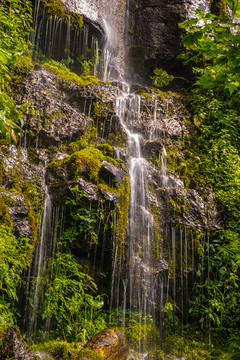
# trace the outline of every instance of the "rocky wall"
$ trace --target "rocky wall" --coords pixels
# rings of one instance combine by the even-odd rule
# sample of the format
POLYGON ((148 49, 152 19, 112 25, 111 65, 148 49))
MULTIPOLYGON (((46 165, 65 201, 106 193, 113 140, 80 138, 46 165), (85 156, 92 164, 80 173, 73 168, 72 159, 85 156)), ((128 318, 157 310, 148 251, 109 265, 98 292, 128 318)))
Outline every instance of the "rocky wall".
MULTIPOLYGON (((28 109, 24 116, 24 134, 20 141, 19 147, 1 144, 2 163, 1 192, 6 210, 1 216, 9 219, 16 233, 20 232, 36 238, 40 219, 37 215, 44 203, 43 198, 48 192, 53 207, 64 208, 64 216, 61 220, 63 231, 70 229, 76 223, 78 233, 68 245, 68 249, 83 266, 88 264, 91 274, 98 283, 100 292, 110 294, 110 282, 116 247, 118 243, 118 260, 120 262, 124 247, 128 245, 128 202, 129 190, 128 173, 129 161, 128 144, 126 134, 115 112, 116 99, 122 94, 122 83, 106 84, 102 83, 84 86, 66 81, 51 73, 43 66, 36 66, 14 89, 15 99, 18 104, 27 103, 28 109), (73 221, 79 214, 82 222, 73 221), (105 280, 99 276, 103 271, 106 275, 105 280), (83 214, 78 213, 79 209, 85 209, 83 214)), ((186 109, 184 97, 174 93, 133 86, 132 89, 139 104, 139 116, 131 120, 128 126, 131 131, 139 134, 143 157, 148 161, 147 197, 154 221, 154 236, 151 240, 154 249, 152 273, 158 286, 164 277, 166 287, 169 275, 172 298, 176 297, 177 287, 172 265, 173 257, 172 235, 176 231, 174 246, 179 247, 183 230, 191 240, 188 244, 193 244, 186 256, 192 258, 197 246, 197 233, 222 228, 222 219, 219 215, 212 190, 197 187, 194 183, 189 183, 175 172, 176 159, 184 159, 184 146, 182 139, 191 136, 194 127, 189 120, 190 115, 186 109), (165 164, 161 161, 165 150, 167 158, 165 164)), ((183 276, 190 280, 194 270, 194 262, 189 260, 183 276)), ((181 261, 177 254, 175 260, 175 265, 180 267, 181 261)), ((156 309, 160 297, 156 291, 156 309)))
POLYGON ((169 1, 159 0, 130 0, 130 15, 128 31, 128 52, 129 70, 132 75, 137 81, 149 83, 151 74, 155 68, 162 68, 174 76, 190 76, 190 69, 184 67, 181 61, 176 57, 184 51, 181 41, 184 32, 178 28, 178 23, 181 22, 194 15, 194 10, 198 8, 206 11, 208 7, 208 1, 204 0, 197 1, 185 0, 173 0, 169 1))

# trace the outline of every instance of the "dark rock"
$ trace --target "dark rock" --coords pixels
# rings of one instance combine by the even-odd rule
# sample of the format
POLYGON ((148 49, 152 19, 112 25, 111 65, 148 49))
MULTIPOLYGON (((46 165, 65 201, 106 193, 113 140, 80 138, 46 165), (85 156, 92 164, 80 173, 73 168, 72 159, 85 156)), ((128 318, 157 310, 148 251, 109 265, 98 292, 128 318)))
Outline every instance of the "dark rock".
POLYGON ((22 234, 28 237, 32 236, 30 225, 28 219, 28 211, 26 203, 26 201, 23 195, 18 194, 9 192, 0 192, 0 198, 3 197, 7 206, 9 215, 12 222, 13 227, 14 231, 17 235, 22 234))
POLYGON ((35 360, 36 358, 33 352, 30 351, 26 349, 26 345, 24 342, 21 338, 19 331, 14 327, 9 327, 6 331, 2 340, 2 342, 0 348, 0 359, 3 360, 11 359, 18 360, 35 360))
POLYGON ((178 23, 183 21, 191 15, 194 8, 206 8, 208 4, 207 0, 199 1, 199 5, 196 1, 188 0, 173 0, 169 1, 161 0, 130 0, 130 7, 129 42, 129 58, 132 74, 137 74, 137 79, 141 81, 150 82, 150 76, 155 68, 162 68, 171 74, 178 76, 183 76, 189 74, 189 69, 183 66, 182 62, 176 57, 184 51, 181 41, 184 31, 178 28, 178 23))
POLYGON ((122 169, 118 169, 120 168, 113 165, 113 164, 106 161, 103 161, 101 165, 101 170, 100 168, 99 176, 107 183, 111 186, 117 185, 122 183, 123 180, 126 175, 126 174, 122 169))
POLYGON ((39 70, 30 72, 25 82, 21 84, 21 90, 17 97, 17 101, 22 102, 28 102, 31 109, 25 117, 25 129, 28 130, 27 137, 27 146, 33 142, 39 147, 60 146, 61 142, 70 142, 75 140, 86 131, 91 121, 85 114, 80 112, 76 106, 68 102, 68 95, 60 90, 58 84, 59 78, 51 74, 42 67, 39 70))
MULTIPOLYGON (((111 360, 116 359, 122 360, 126 359, 129 350, 127 346, 125 346, 124 341, 124 335, 118 331, 113 329, 107 329, 97 334, 85 345, 83 350, 85 349, 89 349, 95 352, 100 355, 103 359, 107 359, 111 360)), ((76 360, 83 360, 85 357, 80 355, 76 360)))

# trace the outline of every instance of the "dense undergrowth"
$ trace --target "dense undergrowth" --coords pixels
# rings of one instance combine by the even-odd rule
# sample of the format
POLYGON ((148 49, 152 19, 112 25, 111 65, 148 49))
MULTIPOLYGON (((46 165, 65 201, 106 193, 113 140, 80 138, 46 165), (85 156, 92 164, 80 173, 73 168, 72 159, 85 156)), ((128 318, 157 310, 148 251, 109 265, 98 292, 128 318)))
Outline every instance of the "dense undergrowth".
MULTIPOLYGON (((239 355, 239 333, 240 311, 239 306, 240 224, 240 158, 239 151, 240 109, 240 85, 239 24, 234 23, 227 17, 220 19, 216 16, 198 11, 198 18, 184 22, 180 26, 188 31, 183 41, 187 51, 182 57, 184 61, 192 65, 195 76, 195 80, 187 94, 194 127, 190 137, 184 137, 181 144, 186 156, 175 159, 174 168, 185 181, 187 187, 213 187, 219 208, 225 219, 224 229, 211 233, 203 251, 199 248, 200 260, 190 313, 193 323, 214 339, 225 338, 225 345, 232 343, 228 354, 223 355, 201 341, 201 335, 198 331, 195 337, 181 325, 177 326, 175 322, 171 323, 171 316, 165 320, 166 335, 161 337, 151 318, 143 319, 140 314, 133 314, 125 319, 125 327, 118 318, 120 311, 112 314, 112 321, 110 325, 118 327, 126 333, 129 345, 137 350, 149 351, 149 359, 164 359, 165 354, 172 353, 192 359, 237 359, 239 355)), ((72 233, 68 231, 60 241, 56 258, 50 260, 51 276, 44 278, 47 289, 42 309, 44 318, 53 317, 55 328, 51 336, 63 340, 83 342, 107 325, 108 314, 102 311, 103 296, 99 295, 95 296, 96 285, 91 277, 83 271, 72 256, 64 251, 64 241, 73 241, 80 228, 83 236, 91 234, 91 241, 98 241, 95 231, 96 217, 89 209, 76 208, 77 194, 75 199, 68 199, 73 220, 72 233)), ((33 64, 30 44, 25 40, 31 28, 31 7, 28 1, 11 0, 1 2, 0 7, 0 136, 8 141, 17 141, 16 137, 20 132, 22 109, 14 104, 10 83, 19 81, 33 64)), ((31 247, 29 240, 23 237, 17 238, 11 231, 11 225, 2 209, 1 220, 8 225, 0 225, 0 324, 16 324, 18 315, 13 303, 18 301, 16 289, 21 281, 21 271, 28 266, 31 247)), ((98 80, 89 74, 81 76, 71 73, 65 65, 48 60, 42 63, 48 70, 67 81, 72 81, 82 85, 97 84, 98 80)), ((89 178, 97 183, 100 159, 106 159, 101 150, 93 149, 93 153, 99 155, 93 157, 89 147, 87 151, 82 149, 68 158, 75 160, 81 155, 96 163, 89 171, 89 178)), ((46 350, 54 350, 63 359, 68 357, 69 345, 51 342, 41 346, 46 350)), ((126 222, 126 212, 123 211, 119 232, 123 233, 126 222)), ((158 82, 157 78, 165 74, 155 71, 157 85, 165 83, 163 78, 158 82)), ((44 342, 46 335, 37 333, 35 340, 44 342)), ((126 187, 118 191, 126 193, 126 187)))
POLYGON ((236 349, 235 359, 239 354, 239 327, 240 313, 239 309, 240 259, 240 165, 239 142, 240 118, 240 86, 239 47, 240 43, 239 30, 239 24, 232 21, 227 17, 219 17, 213 14, 205 14, 201 11, 197 11, 197 17, 188 21, 182 22, 180 26, 188 31, 183 41, 186 51, 181 57, 185 62, 192 65, 195 78, 191 88, 188 93, 189 107, 193 116, 193 121, 195 128, 190 137, 183 139, 182 144, 186 157, 177 159, 176 170, 185 180, 187 185, 193 187, 212 187, 215 192, 219 210, 224 218, 224 230, 215 231, 208 235, 210 239, 204 251, 200 249, 201 261, 198 268, 194 291, 194 297, 190 311, 192 317, 200 322, 205 330, 218 337, 227 337, 227 342, 233 342, 232 349, 236 349))
POLYGON ((31 29, 31 8, 30 1, 22 1, 14 0, 8 1, 2 0, 0 6, 0 133, 1 137, 5 137, 9 141, 13 140, 16 141, 16 134, 20 132, 21 118, 21 109, 16 107, 10 93, 10 83, 13 79, 23 75, 32 65, 30 50, 26 39, 31 29))

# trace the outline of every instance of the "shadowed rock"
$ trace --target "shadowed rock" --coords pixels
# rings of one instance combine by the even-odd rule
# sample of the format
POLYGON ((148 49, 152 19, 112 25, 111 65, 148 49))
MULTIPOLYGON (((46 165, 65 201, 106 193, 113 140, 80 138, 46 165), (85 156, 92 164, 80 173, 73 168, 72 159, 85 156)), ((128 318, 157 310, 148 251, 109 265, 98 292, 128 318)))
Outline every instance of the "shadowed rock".
POLYGON ((26 349, 26 345, 22 339, 21 339, 19 331, 15 327, 11 327, 6 330, 0 348, 0 359, 3 360, 7 359, 24 360, 35 360, 36 358, 33 352, 30 351, 26 349))

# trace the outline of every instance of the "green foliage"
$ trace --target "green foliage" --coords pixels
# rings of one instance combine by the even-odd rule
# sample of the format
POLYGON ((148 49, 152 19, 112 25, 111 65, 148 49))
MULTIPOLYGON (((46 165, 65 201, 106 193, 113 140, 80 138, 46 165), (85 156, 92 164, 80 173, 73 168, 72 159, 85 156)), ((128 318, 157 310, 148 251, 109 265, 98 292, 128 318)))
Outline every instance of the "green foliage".
POLYGON ((238 34, 240 25, 232 22, 227 18, 220 19, 216 16, 212 14, 205 14, 203 11, 197 10, 198 18, 187 20, 179 25, 187 30, 187 34, 182 41, 188 52, 180 56, 187 63, 192 63, 196 79, 195 86, 198 86, 198 91, 210 96, 210 97, 224 102, 225 106, 230 109, 238 111, 238 107, 240 90, 240 71, 239 64, 240 56, 239 51, 240 39, 238 34))
POLYGON ((61 341, 57 340, 59 341, 47 341, 43 343, 31 345, 30 348, 33 351, 42 351, 46 352, 50 354, 55 358, 53 359, 64 360, 68 360, 78 355, 79 351, 75 343, 69 343, 65 341, 61 341), (69 356, 69 352, 71 353, 71 357, 69 356))
POLYGON ((30 25, 31 21, 31 5, 30 1, 14 0, 8 1, 2 0, 0 6, 0 137, 6 138, 9 142, 13 139, 16 143, 16 134, 20 132, 19 124, 21 117, 9 93, 9 82, 15 73, 24 73, 32 65, 29 56, 29 50, 28 45, 25 39, 31 29, 30 25))
POLYGON ((106 325, 103 317, 99 316, 103 303, 103 298, 99 295, 95 297, 89 293, 97 291, 97 287, 90 276, 80 271, 80 267, 72 255, 58 252, 55 258, 51 260, 50 269, 51 273, 46 278, 46 282, 47 288, 45 293, 45 297, 43 305, 43 318, 51 317, 55 322, 55 333, 58 337, 69 340, 84 341, 92 336, 97 332, 103 329, 106 325))
POLYGON ((92 209, 88 209, 86 201, 88 197, 86 192, 79 189, 77 185, 71 189, 74 195, 74 198, 70 198, 66 201, 66 205, 69 207, 71 218, 72 219, 70 228, 65 231, 61 241, 66 241, 71 242, 79 238, 85 239, 89 239, 90 243, 97 243, 98 237, 95 231, 97 222, 97 219, 102 216, 97 212, 92 209))
POLYGON ((141 352, 151 351, 159 349, 160 341, 160 335, 158 330, 156 326, 154 325, 152 317, 143 313, 138 312, 127 309, 123 315, 123 308, 117 308, 112 311, 111 316, 111 326, 115 326, 119 327, 120 331, 124 333, 126 337, 126 341, 128 345, 132 348, 141 352), (123 319, 125 319, 125 323, 123 325, 123 319))
POLYGON ((29 259, 31 247, 27 238, 21 236, 17 239, 12 233, 10 228, 4 224, 0 224, 0 255, 1 253, 0 262, 0 323, 12 323, 16 314, 16 312, 13 306, 14 302, 18 300, 17 295, 17 287, 19 283, 21 278, 21 274, 22 270, 26 268, 29 263, 29 259))
POLYGON ((230 343, 227 353, 220 357, 220 360, 238 360, 240 357, 240 340, 239 335, 234 341, 230 343))
POLYGON ((240 298, 239 289, 240 243, 239 235, 229 230, 219 232, 213 235, 210 243, 202 244, 201 255, 202 259, 198 266, 197 275, 199 279, 195 284, 195 299, 190 310, 191 314, 199 318, 200 323, 211 323, 211 327, 217 331, 233 332, 238 326, 240 318, 239 304, 240 298), (204 253, 202 250, 205 246, 204 253))
POLYGON ((240 315, 238 307, 239 299, 238 289, 240 282, 239 274, 240 228, 240 173, 239 135, 240 125, 240 85, 239 48, 240 44, 239 25, 234 23, 228 18, 220 18, 212 14, 205 14, 198 9, 197 13, 198 17, 181 23, 180 26, 188 31, 183 41, 187 53, 181 56, 187 63, 192 64, 195 75, 195 79, 189 94, 189 105, 193 115, 193 122, 195 126, 192 139, 185 137, 181 142, 187 158, 180 160, 176 167, 177 171, 185 178, 189 177, 188 186, 210 186, 214 189, 219 209, 225 221, 225 230, 211 234, 209 243, 202 244, 200 251, 201 258, 195 284, 195 296, 190 311, 191 315, 200 321, 204 329, 208 328, 217 333, 230 333, 232 337, 239 327, 240 315))
POLYGON ((153 72, 154 72, 155 75, 150 78, 153 80, 153 85, 160 87, 167 86, 174 78, 173 76, 168 74, 165 70, 156 68, 153 72))
POLYGON ((238 17, 240 17, 240 4, 238 0, 226 0, 227 5, 229 6, 233 13, 233 16, 238 17))
POLYGON ((93 73, 94 64, 93 63, 91 60, 82 60, 84 61, 80 61, 83 70, 82 75, 87 76, 91 76, 93 73))
POLYGON ((176 333, 174 334, 169 334, 164 340, 162 347, 167 354, 175 354, 179 358, 185 358, 189 360, 207 360, 218 359, 221 354, 220 350, 216 350, 212 347, 210 347, 205 343, 199 340, 195 334, 189 334, 180 335, 176 333))

